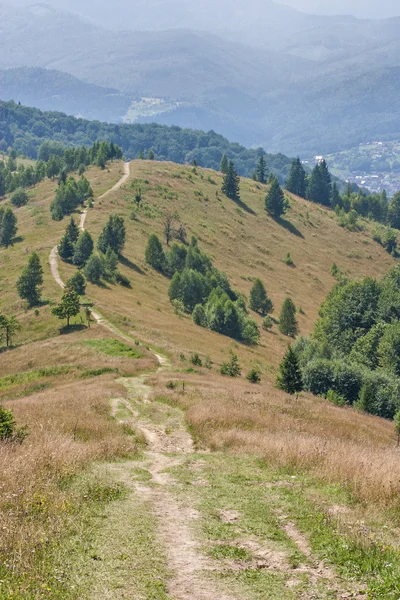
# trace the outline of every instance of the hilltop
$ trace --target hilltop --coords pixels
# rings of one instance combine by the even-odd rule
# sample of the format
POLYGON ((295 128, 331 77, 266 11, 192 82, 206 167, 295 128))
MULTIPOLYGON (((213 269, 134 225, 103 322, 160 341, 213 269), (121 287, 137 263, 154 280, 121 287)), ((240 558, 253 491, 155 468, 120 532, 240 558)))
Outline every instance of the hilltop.
MULTIPOLYGON (((379 279, 396 261, 373 240, 367 220, 363 231, 351 232, 339 225, 335 212, 287 193, 290 207, 282 219, 274 220, 263 209, 268 186, 241 178, 241 200, 235 203, 221 193, 222 174, 209 169, 148 160, 133 160, 126 180, 120 180, 127 167, 120 161, 108 163, 104 171, 92 165, 84 172, 94 191, 94 204, 73 215, 96 240, 112 213, 125 218, 126 240, 118 268, 131 287, 109 282, 88 286, 84 300, 94 303, 92 325, 88 329, 83 311, 69 330, 62 327, 51 311, 63 292, 50 271, 49 256, 62 237, 69 219, 52 221, 49 209, 59 183, 48 179, 29 191, 29 204, 15 210, 19 228, 15 245, 0 250, 0 312, 16 314, 23 327, 15 339, 16 347, 0 353, 0 398, 14 412, 18 425, 29 425, 29 437, 20 445, 9 445, 1 456, 6 499, 0 506, 8 551, 0 571, 6 592, 27 599, 46 587, 48 598, 85 599, 131 596, 149 598, 191 597, 195 600, 261 598, 354 597, 395 598, 400 561, 395 525, 398 521, 398 459, 392 422, 334 405, 303 391, 297 399, 275 388, 277 369, 290 339, 274 328, 261 334, 260 345, 250 346, 195 325, 189 316, 176 313, 168 299, 169 279, 151 268, 144 258, 149 234, 156 233, 164 244, 164 220, 168 214, 185 227, 188 240, 193 236, 218 270, 226 273, 233 288, 248 297, 254 278, 261 277, 274 304, 273 318, 278 316, 284 297, 291 296, 297 308, 301 336, 311 333, 321 304, 336 282, 331 272, 334 261, 343 274, 356 279, 373 274, 379 279), (15 281, 31 252, 37 251, 44 269, 43 304, 32 311, 16 296, 15 281), (243 376, 255 365, 263 378, 258 385, 220 375, 218 367, 236 352, 243 376), (290 251, 293 265, 284 261, 290 251)), ((77 269, 57 258, 60 278, 65 282, 77 269)))

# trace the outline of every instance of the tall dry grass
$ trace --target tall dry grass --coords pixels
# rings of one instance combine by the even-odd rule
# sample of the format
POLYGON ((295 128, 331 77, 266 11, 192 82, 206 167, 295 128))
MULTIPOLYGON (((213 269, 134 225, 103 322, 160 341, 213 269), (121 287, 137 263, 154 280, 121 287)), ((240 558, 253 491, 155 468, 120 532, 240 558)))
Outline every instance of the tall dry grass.
POLYGON ((121 390, 112 377, 95 380, 75 382, 23 399, 7 402, 6 407, 12 409, 18 423, 28 425, 30 434, 22 445, 2 443, 0 447, 0 520, 1 524, 0 561, 11 576, 32 582, 40 570, 37 557, 62 534, 68 524, 80 518, 78 510, 83 498, 65 484, 96 460, 109 460, 128 455, 137 449, 134 438, 125 435, 120 426, 109 418, 109 396, 119 396, 121 390))
POLYGON ((322 399, 304 393, 297 399, 275 389, 268 383, 256 387, 242 380, 223 379, 217 376, 203 378, 187 378, 186 393, 167 390, 165 386, 166 378, 165 374, 158 382, 155 394, 166 396, 187 410, 187 419, 203 444, 214 450, 226 450, 259 456, 276 466, 303 470, 330 483, 338 483, 345 486, 361 501, 400 508, 400 449, 396 447, 396 440, 392 423, 383 419, 359 413, 349 408, 339 408, 322 399))

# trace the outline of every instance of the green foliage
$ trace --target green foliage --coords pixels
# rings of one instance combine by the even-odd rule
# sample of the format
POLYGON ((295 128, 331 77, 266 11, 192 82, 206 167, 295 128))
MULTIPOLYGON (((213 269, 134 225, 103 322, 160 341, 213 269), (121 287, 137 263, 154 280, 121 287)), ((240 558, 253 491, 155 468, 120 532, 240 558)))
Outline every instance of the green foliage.
POLYGON ((221 173, 226 174, 227 174, 229 165, 227 157, 225 153, 224 153, 221 159, 220 165, 220 169, 221 173))
MULTIPOLYGON (((192 318, 195 324, 202 327, 207 327, 208 325, 207 317, 205 309, 203 305, 201 304, 197 304, 194 308, 192 315, 192 318)), ((183 307, 183 302, 182 305, 183 307)))
POLYGON ((43 269, 40 262, 39 256, 34 252, 29 257, 27 266, 23 270, 16 284, 18 294, 21 299, 27 300, 29 306, 32 307, 40 303, 41 295, 41 287, 43 283, 43 269))
POLYGON ((270 188, 265 199, 265 208, 268 213, 275 218, 279 218, 285 211, 285 200, 284 193, 281 187, 277 178, 273 177, 270 183, 270 188))
POLYGON ((193 353, 190 358, 190 361, 193 365, 201 367, 203 366, 203 363, 201 358, 198 353, 193 353))
POLYGON ((83 267, 87 263, 93 252, 94 246, 93 239, 89 232, 83 231, 80 235, 76 243, 74 248, 73 263, 79 267, 83 267))
POLYGON ((262 328, 266 331, 272 330, 274 322, 270 316, 265 316, 262 323, 262 328))
POLYGON ((282 307, 279 319, 279 331, 285 335, 295 338, 298 332, 298 324, 296 318, 296 308, 291 298, 286 298, 282 306, 282 307))
POLYGON ((277 380, 277 387, 282 390, 292 395, 301 391, 303 387, 302 377, 297 357, 291 346, 290 345, 280 365, 277 380))
POLYGON ((10 200, 13 205, 17 207, 21 207, 26 205, 28 203, 29 197, 27 193, 24 188, 20 187, 19 186, 12 194, 10 200))
POLYGON ((11 208, 7 207, 7 208, 0 207, 0 246, 7 248, 12 245, 18 229, 17 226, 17 218, 11 208))
POLYGON ((394 425, 397 438, 397 445, 399 445, 400 443, 400 410, 398 410, 395 415, 394 418, 394 425))
POLYGON ((397 192, 390 201, 388 211, 388 222, 389 226, 395 229, 400 229, 400 192, 397 192))
POLYGON ((255 384, 259 384, 261 381, 260 373, 258 369, 254 368, 252 368, 246 376, 246 379, 251 383, 255 384))
POLYGON ((87 179, 83 176, 77 181, 72 177, 68 178, 65 182, 61 181, 57 189, 55 197, 50 206, 50 210, 52 218, 57 221, 61 220, 66 215, 72 212, 87 199, 93 197, 93 191, 87 179))
POLYGON ((28 436, 28 429, 26 426, 18 427, 17 425, 12 411, 6 409, 0 404, 0 441, 12 443, 22 443, 24 439, 28 436))
POLYGON ((343 407, 347 405, 346 399, 342 396, 333 390, 328 390, 327 395, 327 400, 331 402, 333 404, 340 407, 343 407))
POLYGON ((229 161, 228 168, 223 180, 222 191, 226 196, 234 201, 240 200, 240 178, 237 173, 234 165, 233 161, 229 161))
POLYGON ((67 280, 66 284, 66 288, 70 289, 80 296, 84 295, 86 290, 86 281, 83 275, 80 271, 77 271, 72 277, 67 280))
POLYGON ((385 326, 380 329, 381 334, 377 350, 375 350, 375 357, 377 357, 380 366, 386 371, 398 376, 400 376, 400 321, 395 321, 385 326))
POLYGON ((66 319, 67 323, 67 327, 69 327, 70 321, 71 318, 78 315, 80 311, 80 299, 78 294, 72 289, 66 288, 60 302, 57 306, 52 309, 52 313, 60 319, 66 319))
POLYGON ((104 273, 105 278, 111 281, 115 281, 115 279, 118 267, 118 256, 110 246, 108 246, 106 253, 103 257, 104 273))
POLYGON ((105 255, 109 246, 118 256, 124 247, 126 234, 124 219, 117 215, 110 215, 107 223, 99 237, 97 245, 98 249, 105 255))
POLYGON ((283 261, 287 266, 291 266, 291 267, 295 266, 290 252, 289 251, 283 260, 283 261))
POLYGON ((0 342, 4 336, 5 337, 6 347, 12 346, 13 340, 16 333, 21 330, 22 327, 18 321, 16 316, 12 315, 8 317, 0 314, 0 342))
POLYGON ((256 181, 262 184, 266 184, 267 180, 267 167, 266 160, 264 154, 262 154, 259 159, 257 163, 257 166, 254 175, 255 182, 256 181))
POLYGON ((324 159, 321 162, 317 163, 312 172, 309 182, 307 192, 307 198, 312 201, 327 206, 331 206, 331 177, 324 159))
POLYGON ((250 308, 261 315, 265 316, 273 311, 273 306, 272 302, 268 296, 264 286, 262 282, 259 278, 256 278, 253 284, 252 288, 250 292, 250 308))
POLYGON ((66 234, 71 244, 75 244, 79 238, 80 230, 73 217, 71 215, 71 217, 66 229, 66 234))
POLYGON ((146 263, 156 270, 162 273, 165 271, 166 263, 166 258, 160 241, 155 233, 150 234, 145 252, 145 257, 146 263))
POLYGON ((73 257, 75 249, 73 244, 70 240, 66 232, 61 239, 60 243, 57 248, 58 250, 58 254, 62 260, 68 262, 72 262, 73 257))
POLYGON ((307 197, 306 196, 307 183, 306 180, 306 173, 299 158, 293 160, 288 178, 285 186, 288 191, 303 198, 307 197))
POLYGON ((397 244, 398 244, 396 231, 387 227, 381 225, 373 230, 372 235, 373 239, 379 243, 389 254, 395 255, 397 251, 397 244))
POLYGON ((94 284, 100 284, 101 279, 104 275, 104 265, 103 261, 99 256, 92 254, 86 264, 84 271, 87 280, 94 284))
POLYGON ((229 362, 223 363, 220 368, 220 374, 228 376, 235 378, 241 376, 241 369, 239 361, 237 355, 230 351, 230 358, 229 362))

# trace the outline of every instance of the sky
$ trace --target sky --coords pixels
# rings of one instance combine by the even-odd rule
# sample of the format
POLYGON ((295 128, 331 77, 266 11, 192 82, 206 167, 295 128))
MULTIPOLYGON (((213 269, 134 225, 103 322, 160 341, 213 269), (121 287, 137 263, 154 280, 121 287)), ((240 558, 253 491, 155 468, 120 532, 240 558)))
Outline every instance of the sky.
POLYGON ((400 0, 275 0, 281 4, 286 4, 303 11, 322 14, 352 14, 360 18, 387 18, 395 16, 400 16, 400 0))

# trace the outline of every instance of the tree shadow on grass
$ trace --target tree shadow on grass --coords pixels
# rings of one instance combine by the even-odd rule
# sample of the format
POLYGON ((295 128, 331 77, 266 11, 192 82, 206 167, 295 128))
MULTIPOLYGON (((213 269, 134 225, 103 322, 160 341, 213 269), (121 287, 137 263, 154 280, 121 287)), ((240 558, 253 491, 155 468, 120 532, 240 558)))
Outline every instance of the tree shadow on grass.
POLYGON ((304 236, 301 231, 297 229, 297 227, 290 222, 285 219, 281 217, 277 217, 273 219, 281 226, 291 233, 296 236, 304 239, 304 236))
POLYGON ((82 323, 78 323, 80 324, 71 324, 68 326, 64 326, 60 328, 60 335, 65 335, 85 330, 88 329, 86 325, 82 323))
POLYGON ((133 270, 137 273, 141 275, 145 275, 144 271, 134 263, 131 261, 126 257, 120 254, 119 259, 120 263, 125 266, 133 270))
POLYGON ((249 207, 246 203, 239 199, 235 199, 237 200, 232 200, 237 206, 246 212, 254 216, 258 215, 257 214, 254 210, 249 207))

